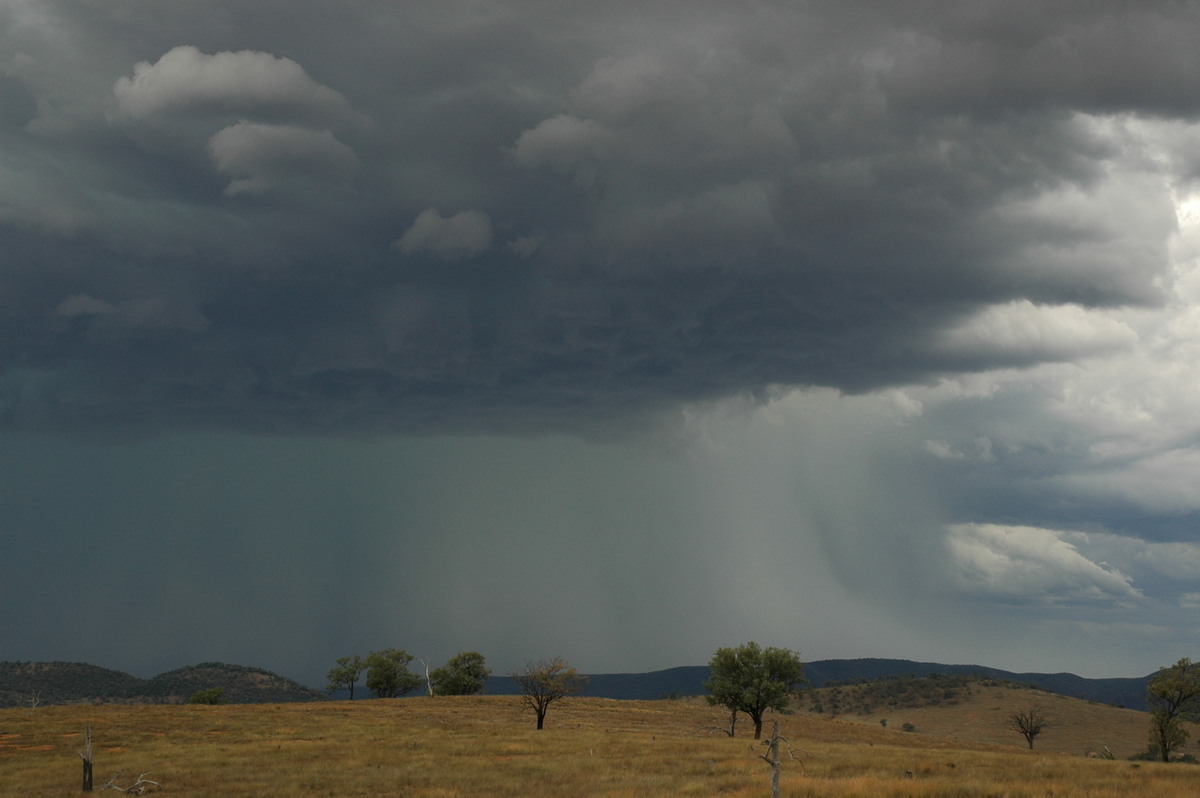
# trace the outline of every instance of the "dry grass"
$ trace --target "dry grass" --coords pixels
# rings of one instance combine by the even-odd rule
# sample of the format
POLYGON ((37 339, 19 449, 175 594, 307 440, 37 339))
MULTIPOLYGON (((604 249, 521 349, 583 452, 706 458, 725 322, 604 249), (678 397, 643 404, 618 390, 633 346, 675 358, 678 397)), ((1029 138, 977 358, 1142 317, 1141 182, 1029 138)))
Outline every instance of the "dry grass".
MULTIPOLYGON (((1001 686, 985 687, 973 685, 969 695, 961 694, 956 703, 910 709, 880 709, 867 714, 851 713, 839 716, 839 720, 876 726, 885 718, 890 728, 899 729, 906 723, 912 723, 920 734, 951 738, 957 741, 1004 746, 1025 746, 1024 738, 1007 726, 1007 718, 1013 711, 1035 702, 1041 706, 1050 723, 1035 741, 1035 747, 1041 751, 1078 755, 1102 752, 1106 746, 1116 757, 1124 759, 1146 750, 1148 742, 1148 721, 1146 713, 1070 698, 1036 689, 1001 686)), ((1196 726, 1190 726, 1193 739, 1199 739, 1196 726)))
MULTIPOLYGON (((90 706, 0 710, 0 796, 67 796, 80 792, 82 729, 91 724, 98 785, 119 769, 125 785, 147 770, 168 796, 504 796, 553 795, 628 796, 760 796, 768 793, 768 771, 744 721, 736 740, 699 730, 723 721, 722 714, 699 701, 625 701, 574 699, 551 706, 546 730, 539 732, 517 697, 496 696, 270 705, 194 706, 90 706)), ((1153 795, 1170 798, 1194 795, 1200 770, 1194 766, 1090 759, 1081 756, 1091 737, 1073 724, 1114 723, 1105 739, 1146 738, 1146 715, 1065 699, 1050 704, 1060 724, 1047 730, 1032 753, 1016 733, 992 729, 995 697, 980 695, 980 706, 913 710, 913 716, 891 718, 886 729, 868 717, 859 722, 800 714, 777 716, 800 761, 784 761, 783 795, 831 798, 865 796, 1091 796, 1153 795), (906 719, 918 727, 912 734, 898 728, 906 719)))

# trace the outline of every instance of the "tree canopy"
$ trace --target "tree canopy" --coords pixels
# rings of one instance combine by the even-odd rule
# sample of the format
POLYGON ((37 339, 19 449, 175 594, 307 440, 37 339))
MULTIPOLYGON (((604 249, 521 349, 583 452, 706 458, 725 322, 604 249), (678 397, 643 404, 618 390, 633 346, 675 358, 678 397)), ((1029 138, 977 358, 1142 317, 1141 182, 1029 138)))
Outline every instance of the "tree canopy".
POLYGON ((327 676, 328 685, 327 690, 331 693, 343 687, 349 689, 349 698, 353 700, 355 687, 362 672, 367 666, 363 658, 357 655, 338 658, 335 662, 335 666, 328 671, 327 676))
POLYGON ((521 690, 524 703, 535 712, 537 720, 537 729, 543 729, 544 719, 550 704, 569 695, 579 693, 586 685, 588 678, 579 674, 560 657, 527 663, 523 671, 511 675, 521 690))
POLYGON ((709 663, 711 676, 703 685, 709 692, 709 704, 726 706, 734 715, 740 711, 750 716, 755 726, 755 739, 761 739, 763 713, 769 709, 782 710, 787 708, 790 693, 804 683, 803 667, 798 654, 788 649, 771 647, 761 648, 753 641, 734 648, 719 648, 709 663))
POLYGON ((1150 740, 1152 747, 1157 747, 1162 762, 1169 762, 1171 753, 1186 742, 1188 733, 1181 723, 1185 720, 1195 720, 1200 713, 1200 663, 1193 663, 1187 658, 1182 658, 1170 667, 1162 668, 1150 680, 1147 690, 1147 705, 1151 715, 1150 740))
POLYGON ((487 679, 492 672, 486 666, 484 656, 477 652, 461 652, 453 657, 444 665, 433 670, 430 675, 433 685, 432 690, 435 695, 476 695, 485 692, 487 679))
POLYGON ((402 696, 417 688, 421 682, 421 678, 408 670, 407 666, 412 661, 413 656, 402 650, 390 648, 370 653, 365 660, 367 671, 366 685, 378 698, 388 698, 402 696))

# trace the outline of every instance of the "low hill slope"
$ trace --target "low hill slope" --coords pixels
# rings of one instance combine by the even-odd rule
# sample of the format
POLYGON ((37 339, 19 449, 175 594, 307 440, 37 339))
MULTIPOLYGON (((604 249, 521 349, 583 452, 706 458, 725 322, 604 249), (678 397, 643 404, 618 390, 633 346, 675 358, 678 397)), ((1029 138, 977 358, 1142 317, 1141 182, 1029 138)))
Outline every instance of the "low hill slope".
MULTIPOLYGON (((1016 711, 1037 704, 1049 722, 1033 744, 1036 750, 1074 755, 1103 755, 1106 750, 1120 760, 1145 752, 1148 744, 1149 716, 1145 712, 1064 696, 1038 688, 994 680, 943 677, 932 679, 892 679, 863 684, 828 687, 812 691, 794 705, 796 713, 832 717, 839 722, 881 727, 897 733, 949 739, 959 743, 1027 748, 1026 740, 1009 726, 1009 716, 1016 711)), ((1188 724, 1194 740, 1199 727, 1188 724)))

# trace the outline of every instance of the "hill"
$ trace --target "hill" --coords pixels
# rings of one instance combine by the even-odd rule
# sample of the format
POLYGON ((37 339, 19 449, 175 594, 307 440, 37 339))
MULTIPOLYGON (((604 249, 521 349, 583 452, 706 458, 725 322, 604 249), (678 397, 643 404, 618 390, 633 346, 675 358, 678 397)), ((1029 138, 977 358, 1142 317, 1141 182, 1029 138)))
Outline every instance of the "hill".
POLYGON ((167 703, 178 703, 187 700, 194 692, 214 687, 222 687, 224 700, 229 703, 279 703, 324 700, 324 694, 303 686, 292 680, 262 669, 210 662, 173 670, 146 680, 139 690, 140 695, 167 703))
MULTIPOLYGON (((1067 673, 1018 673, 976 665, 960 665, 893 659, 866 658, 822 660, 804 663, 808 688, 819 688, 828 684, 881 679, 895 676, 974 675, 1012 682, 1034 685, 1058 694, 1134 709, 1145 709, 1146 688, 1150 677, 1090 679, 1067 673)), ((649 700, 672 696, 704 695, 703 683, 709 678, 708 666, 684 666, 648 673, 592 674, 584 695, 606 698, 649 700)), ((488 692, 502 695, 519 693, 510 677, 493 676, 488 683, 488 692)))
POLYGON ((224 691, 224 700, 231 703, 279 703, 322 700, 322 693, 265 670, 221 663, 204 663, 177 669, 146 680, 121 672, 82 663, 52 662, 0 662, 0 707, 29 706, 33 703, 45 704, 114 703, 182 703, 198 690, 219 687, 224 691))
POLYGON ((136 689, 142 680, 125 673, 83 663, 53 662, 0 662, 0 707, 29 706, 33 703, 46 704, 63 704, 89 700, 99 702, 118 701, 126 698, 136 689))
MULTIPOLYGON (((127 702, 132 703, 179 703, 200 689, 223 687, 226 700, 235 703, 311 701, 327 699, 326 693, 262 669, 219 663, 204 663, 175 670, 147 679, 87 664, 59 662, 42 663, 0 662, 0 707, 28 706, 35 695, 42 704, 127 702)), ((1089 679, 1072 674, 1017 673, 978 665, 957 665, 893 659, 840 659, 815 661, 804 664, 809 688, 899 676, 972 675, 1037 686, 1055 693, 1120 707, 1144 710, 1146 686, 1150 677, 1089 679)), ((705 694, 703 684, 710 674, 707 666, 684 666, 644 673, 592 674, 584 696, 630 700, 645 700, 705 694)), ((520 693, 510 676, 494 676, 488 680, 487 692, 498 696, 520 693)), ((346 698, 345 691, 334 693, 333 698, 346 698)))
MULTIPOLYGON (((1037 706, 1048 721, 1045 729, 1035 740, 1036 750, 1075 755, 1111 755, 1121 760, 1145 753, 1148 742, 1148 716, 1143 712, 1062 695, 1038 687, 975 676, 934 676, 930 677, 887 677, 869 682, 828 686, 809 692, 794 707, 794 712, 821 716, 843 722, 898 730, 970 744, 1025 747, 1025 739, 1010 727, 1008 718, 1016 710, 1037 706)), ((1193 737, 1198 727, 1188 724, 1193 737)))

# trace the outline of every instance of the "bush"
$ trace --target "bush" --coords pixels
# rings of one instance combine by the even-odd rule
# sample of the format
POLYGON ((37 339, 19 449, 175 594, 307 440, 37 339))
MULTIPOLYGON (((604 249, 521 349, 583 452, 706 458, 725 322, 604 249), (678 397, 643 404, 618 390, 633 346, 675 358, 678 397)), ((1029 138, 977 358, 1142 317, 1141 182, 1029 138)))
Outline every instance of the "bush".
POLYGON ((224 691, 222 687, 214 687, 194 692, 188 700, 188 704, 193 704, 216 705, 225 703, 224 696, 224 691))

